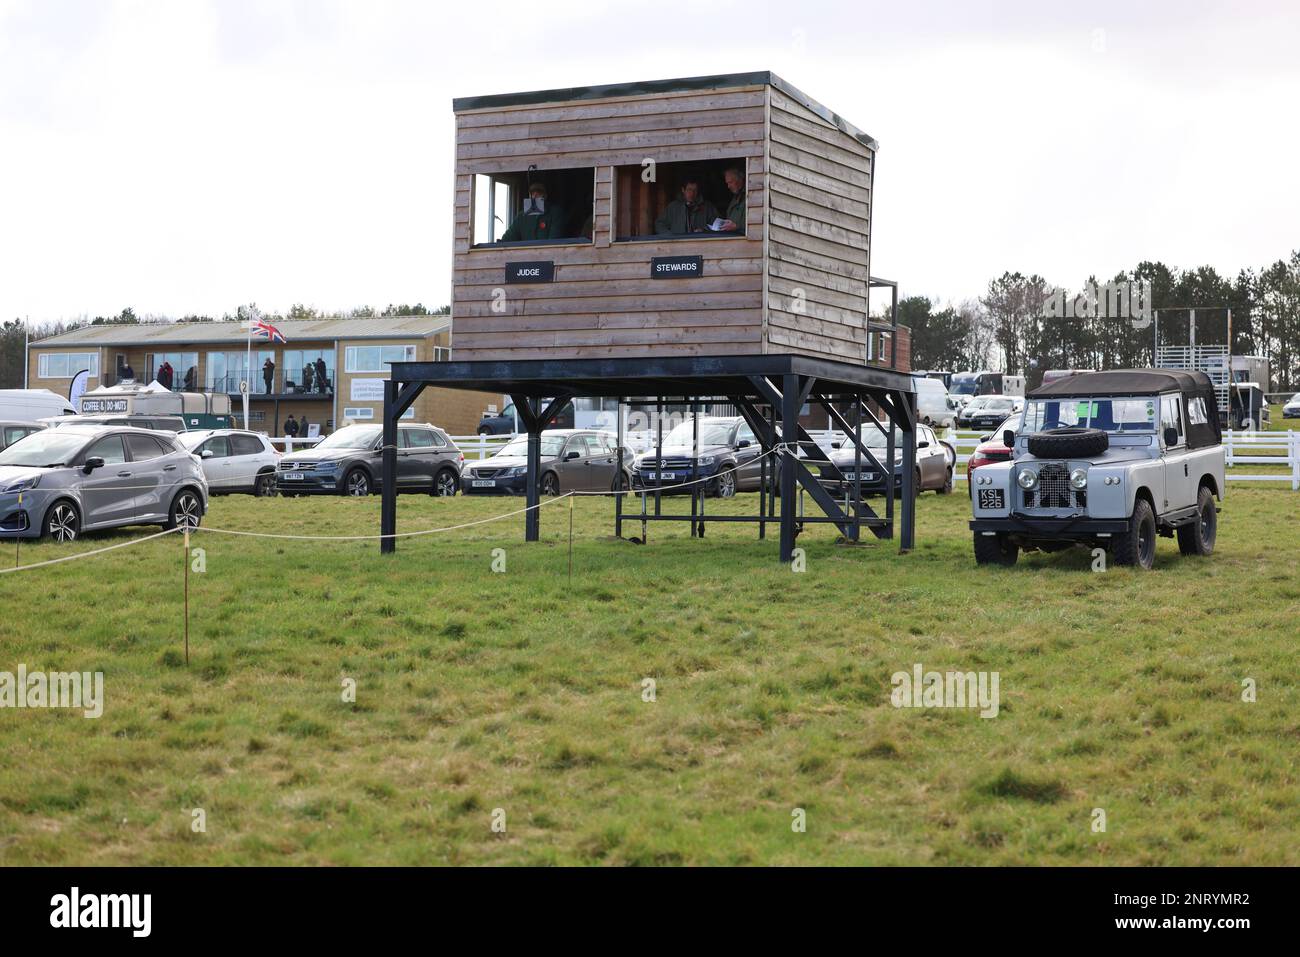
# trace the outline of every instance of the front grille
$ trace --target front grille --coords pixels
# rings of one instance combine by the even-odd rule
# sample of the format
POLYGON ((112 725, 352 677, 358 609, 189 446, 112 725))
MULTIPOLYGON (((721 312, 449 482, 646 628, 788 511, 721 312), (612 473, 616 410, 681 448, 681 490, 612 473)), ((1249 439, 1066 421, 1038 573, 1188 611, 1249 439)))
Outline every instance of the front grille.
POLYGON ((473 469, 472 474, 474 478, 493 478, 502 470, 495 468, 480 468, 478 469, 473 469))
POLYGON ((289 462, 281 460, 279 467, 279 471, 295 471, 299 472, 310 471, 315 471, 317 464, 310 462, 289 462))
POLYGON ((1050 509, 1085 508, 1087 503, 1086 490, 1078 491, 1071 488, 1069 480, 1070 471, 1067 463, 1046 463, 1038 471, 1038 484, 1036 488, 1025 490, 1023 495, 1024 507, 1050 509))
MULTIPOLYGON (((662 471, 680 471, 691 470, 694 466, 694 462, 690 458, 665 456, 662 460, 662 471)), ((649 456, 640 462, 637 468, 644 471, 658 471, 660 467, 655 457, 649 456)))

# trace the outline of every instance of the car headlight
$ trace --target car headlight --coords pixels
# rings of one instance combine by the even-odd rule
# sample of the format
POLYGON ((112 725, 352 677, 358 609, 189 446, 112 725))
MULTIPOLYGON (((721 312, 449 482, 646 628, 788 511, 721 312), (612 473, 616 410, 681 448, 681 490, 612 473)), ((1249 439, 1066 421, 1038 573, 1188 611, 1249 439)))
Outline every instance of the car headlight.
POLYGON ((1086 490, 1088 483, 1088 476, 1086 470, 1080 468, 1072 471, 1070 475, 1070 484, 1072 488, 1078 491, 1086 490))
POLYGON ((317 463, 316 471, 321 472, 332 472, 337 470, 339 466, 339 463, 334 461, 325 461, 317 463))
POLYGON ((6 494, 12 494, 35 488, 39 485, 40 480, 40 476, 36 476, 20 480, 5 487, 2 491, 6 494))
POLYGON ((1036 472, 1031 470, 1026 469, 1019 472, 1017 479, 1017 483, 1022 489, 1029 490, 1035 488, 1038 483, 1038 477, 1036 472))
POLYGON ((717 458, 713 455, 701 455, 698 460, 700 466, 711 466, 715 464, 717 458))
POLYGON ((514 467, 511 467, 500 473, 499 477, 504 478, 514 478, 522 476, 526 474, 527 468, 526 466, 518 466, 514 467))

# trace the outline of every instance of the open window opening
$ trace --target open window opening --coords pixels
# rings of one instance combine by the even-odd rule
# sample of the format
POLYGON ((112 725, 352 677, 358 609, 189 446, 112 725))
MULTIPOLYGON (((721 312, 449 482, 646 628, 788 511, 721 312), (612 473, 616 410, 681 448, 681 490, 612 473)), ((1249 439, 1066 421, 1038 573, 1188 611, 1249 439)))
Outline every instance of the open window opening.
POLYGON ((595 178, 595 168, 542 170, 531 167, 525 171, 475 175, 473 190, 473 245, 523 245, 590 242, 592 238, 595 178))
POLYGON ((659 240, 683 237, 736 237, 745 235, 746 216, 747 164, 743 158, 631 165, 615 167, 615 218, 616 241, 659 240))

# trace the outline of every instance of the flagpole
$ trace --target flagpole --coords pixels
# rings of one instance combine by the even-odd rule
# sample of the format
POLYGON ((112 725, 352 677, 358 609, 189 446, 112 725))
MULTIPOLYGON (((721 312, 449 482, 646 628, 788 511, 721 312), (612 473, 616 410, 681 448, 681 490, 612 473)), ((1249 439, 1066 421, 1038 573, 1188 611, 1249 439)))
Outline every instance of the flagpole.
POLYGON ((254 309, 250 306, 246 328, 246 363, 244 380, 242 392, 244 426, 246 430, 250 429, 249 410, 249 394, 251 387, 249 379, 251 360, 251 335, 254 318, 254 309))

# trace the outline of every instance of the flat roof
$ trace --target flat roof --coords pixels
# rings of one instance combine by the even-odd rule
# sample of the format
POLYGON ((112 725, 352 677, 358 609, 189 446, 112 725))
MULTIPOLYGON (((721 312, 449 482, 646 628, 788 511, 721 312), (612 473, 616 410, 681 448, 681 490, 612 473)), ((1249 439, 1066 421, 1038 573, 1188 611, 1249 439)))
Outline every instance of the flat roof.
POLYGON ((895 370, 794 354, 701 357, 626 357, 614 358, 452 361, 442 362, 392 362, 391 379, 397 383, 422 382, 442 387, 537 397, 574 396, 618 398, 627 396, 692 397, 754 393, 749 377, 776 377, 789 374, 817 377, 819 394, 880 390, 909 393, 916 391, 910 373, 895 370))
MULTIPOLYGON (((190 344, 243 344, 247 337, 247 323, 240 321, 230 322, 177 322, 87 326, 30 343, 32 347, 71 346, 176 346, 190 344)), ((295 341, 422 338, 450 329, 450 314, 416 316, 397 316, 353 319, 331 318, 272 321, 285 336, 291 349, 295 341)))
POLYGON ((772 86, 870 148, 877 151, 880 145, 874 138, 770 71, 751 72, 656 80, 453 98, 452 105, 454 112, 521 106, 673 93, 696 92, 765 85, 772 86))

